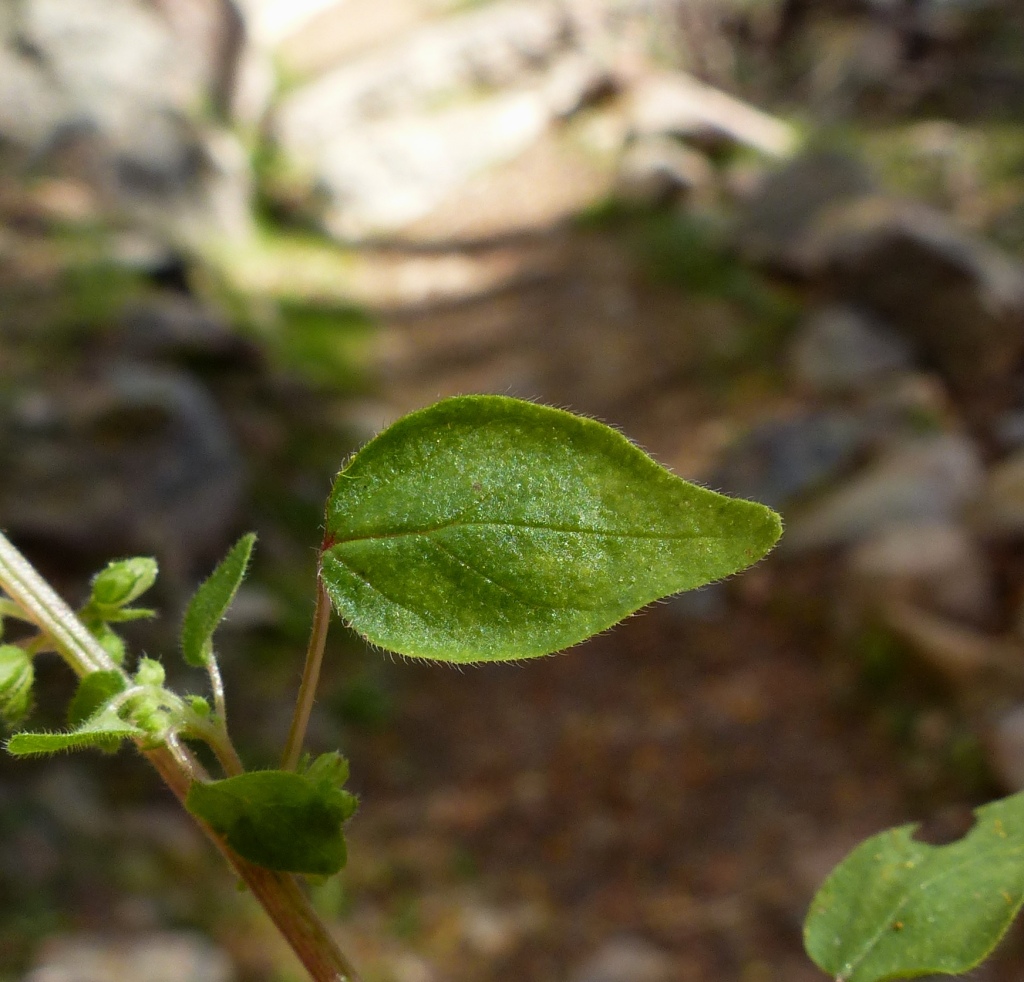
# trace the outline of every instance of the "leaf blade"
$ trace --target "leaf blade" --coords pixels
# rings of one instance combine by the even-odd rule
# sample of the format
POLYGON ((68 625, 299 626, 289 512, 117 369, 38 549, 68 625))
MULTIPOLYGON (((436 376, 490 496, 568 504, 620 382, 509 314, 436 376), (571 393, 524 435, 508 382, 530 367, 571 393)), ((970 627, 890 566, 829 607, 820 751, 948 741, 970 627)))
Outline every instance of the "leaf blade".
POLYGON ((828 877, 813 901, 805 923, 805 946, 814 963, 843 982, 869 982, 934 974, 963 974, 981 962, 995 947, 1024 903, 1024 793, 976 809, 976 824, 965 837, 948 845, 934 846, 912 839, 917 825, 906 825, 872 837, 859 845, 828 877))
POLYGON ((352 796, 325 780, 311 780, 305 775, 288 771, 254 771, 217 781, 192 784, 185 803, 189 811, 209 824, 243 858, 268 869, 317 876, 334 875, 345 865, 347 854, 342 825, 352 812, 352 796))
POLYGON ((200 586, 190 601, 183 619, 180 639, 183 655, 187 663, 195 667, 204 667, 212 657, 212 639, 214 632, 226 614, 245 576, 256 538, 255 534, 249 533, 238 541, 211 574, 200 586))
POLYGON ((327 507, 327 543, 321 559, 325 583, 337 611, 369 640, 402 654, 457 662, 526 658, 565 648, 608 627, 655 599, 721 578, 762 558, 782 531, 776 514, 763 506, 722 496, 674 477, 619 433, 594 421, 502 396, 469 396, 446 400, 403 418, 361 450, 337 478, 327 507))

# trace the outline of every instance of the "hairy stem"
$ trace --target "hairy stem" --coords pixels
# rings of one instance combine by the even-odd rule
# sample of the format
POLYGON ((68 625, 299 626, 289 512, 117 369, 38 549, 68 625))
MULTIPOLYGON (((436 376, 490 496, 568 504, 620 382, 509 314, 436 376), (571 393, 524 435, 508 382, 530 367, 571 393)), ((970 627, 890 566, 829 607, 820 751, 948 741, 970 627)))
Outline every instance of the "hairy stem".
POLYGON ((331 611, 330 602, 318 568, 316 603, 308 648, 294 714, 288 736, 282 763, 283 770, 295 770, 298 764, 308 724, 315 698, 325 646, 331 611))
MULTIPOLYGON (((359 982, 358 974, 317 916, 309 900, 293 877, 256 866, 237 856, 217 833, 204 823, 196 821, 260 903, 315 982, 359 982)), ((1 532, 0 534, 0 588, 46 636, 78 675, 83 676, 99 670, 124 672, 113 662, 71 610, 1 532)), ((193 781, 205 777, 205 772, 184 746, 179 745, 140 749, 183 805, 193 781)))
POLYGON ((50 638, 54 646, 79 676, 102 670, 119 670, 118 667, 65 603, 4 535, 0 532, 0 586, 7 595, 40 630, 50 638))

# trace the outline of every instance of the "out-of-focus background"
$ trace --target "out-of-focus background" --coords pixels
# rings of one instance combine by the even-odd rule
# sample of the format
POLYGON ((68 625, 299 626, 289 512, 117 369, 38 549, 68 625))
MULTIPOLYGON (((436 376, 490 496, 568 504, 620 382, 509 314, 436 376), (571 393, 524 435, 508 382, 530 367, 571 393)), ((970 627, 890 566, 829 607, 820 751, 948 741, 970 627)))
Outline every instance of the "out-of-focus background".
MULTIPOLYGON (((789 528, 777 555, 735 580, 670 600, 572 652, 531 663, 454 671, 373 653, 336 625, 310 745, 348 753, 362 806, 351 826, 349 869, 314 894, 369 982, 810 982, 821 977, 801 953, 800 920, 820 879, 861 836, 925 816, 935 842, 964 830, 972 806, 1024 783, 1024 8, 1006 0, 1 0, 0 26, 0 524, 74 603, 106 559, 140 553, 159 557, 161 621, 132 629, 133 647, 161 657, 182 685, 202 685, 178 668, 173 630, 190 590, 242 530, 261 534, 254 571, 220 637, 233 726, 249 765, 273 765, 283 741, 307 631, 322 504, 339 462, 389 420, 449 393, 502 392, 567 407, 617 425, 680 475, 779 507, 789 528)), ((302 978, 295 962, 141 760, 125 754, 0 764, 0 978, 50 982, 281 982, 302 978)), ((58 727, 73 679, 58 665, 42 665, 36 725, 58 727)), ((1019 979, 1024 940, 1017 930, 975 980, 1019 979)))

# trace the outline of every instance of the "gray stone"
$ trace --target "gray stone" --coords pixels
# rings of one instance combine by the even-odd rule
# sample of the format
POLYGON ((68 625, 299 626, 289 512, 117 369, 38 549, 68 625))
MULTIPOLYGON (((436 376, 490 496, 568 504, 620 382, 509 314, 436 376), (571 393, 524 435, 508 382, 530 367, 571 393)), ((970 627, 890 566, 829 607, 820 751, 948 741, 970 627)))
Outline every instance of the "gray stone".
POLYGON ((777 507, 820 486, 850 468, 872 435, 855 414, 838 411, 805 413, 761 424, 731 447, 708 479, 710 486, 732 495, 752 499, 777 507))
POLYGON ((836 394, 860 391, 901 369, 910 368, 912 355, 908 344, 873 317, 853 307, 845 305, 828 305, 808 314, 791 347, 791 361, 794 379, 799 383, 819 393, 836 394))
POLYGON ((23 982, 125 982, 130 979, 151 982, 232 982, 238 977, 227 955, 202 936, 194 932, 166 931, 120 939, 97 934, 79 934, 59 935, 45 942, 34 965, 23 982))
POLYGON ((16 404, 0 440, 0 455, 6 479, 0 490, 0 522, 14 534, 102 555, 160 553, 170 582, 177 578, 181 586, 196 564, 217 555, 234 526, 246 477, 239 450, 216 404, 202 386, 182 372, 125 362, 111 366, 99 380, 78 379, 58 389, 28 393, 16 404))
POLYGON ((665 73, 644 78, 634 86, 631 99, 630 118, 632 130, 639 136, 675 136, 711 146, 730 145, 750 148, 773 157, 785 157, 796 147, 796 131, 788 124, 718 89, 712 88, 683 73, 665 73))
POLYGON ((936 365, 956 390, 986 404, 1005 397, 1024 348, 1024 265, 966 233, 944 216, 927 208, 880 199, 865 199, 833 215, 818 231, 816 251, 829 268, 835 291, 842 297, 879 315, 914 344, 924 358, 936 365))
POLYGON ((818 223, 829 210, 873 192, 875 184, 866 167, 854 158, 836 151, 813 150, 799 156, 765 179, 741 210, 737 220, 736 239, 741 252, 752 261, 804 276, 818 271, 822 265, 821 248, 815 249, 813 237, 818 223))
POLYGON ((79 172, 108 195, 117 206, 137 210, 143 218, 174 226, 184 235, 208 231, 234 235, 248 233, 248 165, 241 150, 228 151, 231 139, 204 126, 195 116, 196 107, 223 99, 239 42, 231 30, 233 8, 223 0, 195 0, 173 6, 173 17, 135 0, 26 0, 18 9, 17 33, 0 46, 0 70, 5 80, 5 98, 0 101, 0 140, 19 147, 35 165, 79 172), (220 37, 206 57, 194 47, 197 29, 206 37, 220 37))
POLYGON ((672 959, 665 952, 641 938, 625 936, 608 941, 571 976, 572 982, 666 982, 674 976, 672 959))
POLYGON ((945 434, 904 442, 891 448, 864 471, 802 512, 791 518, 781 548, 792 553, 857 543, 874 536, 893 524, 918 524, 931 521, 954 521, 961 516, 968 504, 977 499, 983 484, 983 469, 977 449, 967 437, 945 434))
POLYGON ((615 196, 632 203, 646 205, 663 204, 679 196, 698 197, 707 194, 714 184, 714 170, 705 156, 671 139, 654 137, 636 141, 627 148, 621 159, 615 183, 615 196))

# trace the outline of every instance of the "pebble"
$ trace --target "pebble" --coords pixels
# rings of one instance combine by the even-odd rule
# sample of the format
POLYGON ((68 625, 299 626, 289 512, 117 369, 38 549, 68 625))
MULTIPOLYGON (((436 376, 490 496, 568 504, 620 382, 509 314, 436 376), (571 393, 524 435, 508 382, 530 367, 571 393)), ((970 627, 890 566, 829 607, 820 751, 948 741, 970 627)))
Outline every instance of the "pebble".
POLYGON ((581 968, 571 975, 571 982, 666 982, 673 977, 673 963, 668 954, 640 937, 624 936, 607 941, 581 968))

